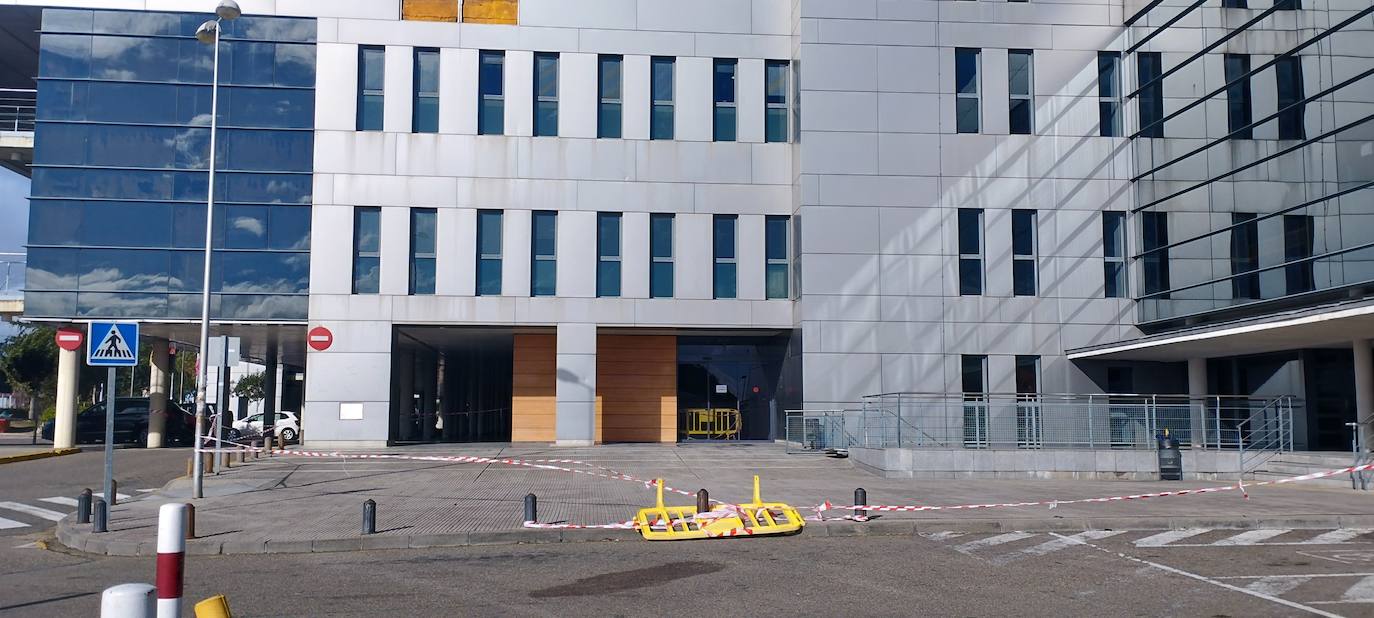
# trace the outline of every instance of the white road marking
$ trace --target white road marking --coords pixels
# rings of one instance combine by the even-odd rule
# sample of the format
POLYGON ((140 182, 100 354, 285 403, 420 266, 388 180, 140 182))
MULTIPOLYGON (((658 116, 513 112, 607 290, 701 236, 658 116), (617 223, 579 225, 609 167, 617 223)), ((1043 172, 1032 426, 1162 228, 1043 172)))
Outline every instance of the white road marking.
POLYGON ((1286 593, 1309 581, 1312 578, 1306 577, 1282 576, 1267 576, 1259 579, 1245 586, 1246 590, 1274 596, 1281 596, 1286 593))
POLYGON ((1212 530, 1211 529, 1201 528, 1173 530, 1148 537, 1138 540, 1133 544, 1137 547, 1162 547, 1176 541, 1203 534, 1212 530))
POLYGON ((35 542, 32 542, 18 546, 15 546, 16 549, 34 549, 38 548, 38 544, 35 542))
POLYGON ((50 497, 48 498, 41 498, 40 501, 65 506, 76 507, 78 504, 78 500, 73 498, 65 497, 50 497))
POLYGON ((1291 531, 1290 529, 1262 529, 1248 531, 1223 539, 1214 542, 1210 545, 1217 546, 1245 546, 1252 545, 1270 538, 1276 537, 1291 531))
MULTIPOLYGON (((131 498, 131 496, 116 492, 116 500, 117 502, 126 500, 131 498)), ((95 492, 92 496, 103 498, 104 496, 103 492, 95 492)))
POLYGON ((1086 540, 1098 540, 1124 533, 1125 531, 1094 530, 1080 533, 1065 537, 1060 537, 1041 544, 997 557, 991 560, 993 564, 1001 566, 1025 558, 1044 555, 1076 545, 1084 545, 1086 540))
MULTIPOLYGON (((1200 575, 1158 563, 1105 549, 1091 543, 1083 543, 1090 547, 1111 555, 1140 564, 1223 588, 1310 613, 1328 618, 1342 618, 1341 616, 1313 607, 1284 599, 1264 593, 1250 590, 1200 575)), ((1052 536, 1063 537, 1051 532, 1052 536)))
POLYGON ((158 491, 158 489, 137 489, 136 492, 141 493, 149 493, 158 491))
POLYGON ((1363 603, 1374 602, 1374 576, 1370 576, 1362 579, 1348 589, 1343 595, 1341 600, 1344 602, 1361 602, 1363 603))
POLYGON ((26 514, 52 521, 58 521, 64 518, 67 514, 16 502, 0 502, 0 509, 12 511, 26 514))
POLYGON ((943 541, 964 536, 966 534, 961 532, 944 531, 929 534, 924 536, 929 539, 937 541, 943 541))
POLYGON ((1355 529, 1347 528, 1330 531, 1308 540, 1303 544, 1338 544, 1346 542, 1372 531, 1369 529, 1355 529))
POLYGON ((24 523, 0 517, 0 529, 12 529, 16 528, 27 527, 29 524, 24 523))
POLYGON ((1014 532, 994 536, 968 542, 954 547, 953 549, 961 553, 968 554, 979 549, 1012 542, 1035 536, 1033 533, 1019 532, 1014 532))

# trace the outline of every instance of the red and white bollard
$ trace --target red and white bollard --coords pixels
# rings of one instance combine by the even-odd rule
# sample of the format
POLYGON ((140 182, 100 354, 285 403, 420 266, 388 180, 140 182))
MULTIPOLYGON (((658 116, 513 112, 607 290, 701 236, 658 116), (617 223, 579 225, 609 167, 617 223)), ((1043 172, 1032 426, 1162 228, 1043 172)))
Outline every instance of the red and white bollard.
POLYGON ((156 572, 157 606, 157 618, 180 618, 182 611, 183 584, 185 548, 186 504, 174 503, 160 506, 159 514, 156 572))

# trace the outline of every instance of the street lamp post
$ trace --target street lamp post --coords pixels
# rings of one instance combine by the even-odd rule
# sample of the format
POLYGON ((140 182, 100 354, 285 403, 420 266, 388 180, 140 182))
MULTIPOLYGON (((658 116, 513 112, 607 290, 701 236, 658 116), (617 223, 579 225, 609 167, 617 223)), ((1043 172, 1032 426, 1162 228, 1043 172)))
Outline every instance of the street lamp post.
POLYGON ((211 296, 211 267, 214 218, 216 147, 219 59, 221 27, 221 22, 238 18, 242 13, 235 0, 221 0, 215 10, 216 18, 205 22, 198 29, 195 36, 199 42, 213 45, 212 93, 210 128, 206 222, 201 316, 199 346, 200 356, 196 394, 196 412, 193 471, 193 498, 203 498, 204 462, 202 452, 206 421, 206 384, 208 377, 208 346, 211 296))

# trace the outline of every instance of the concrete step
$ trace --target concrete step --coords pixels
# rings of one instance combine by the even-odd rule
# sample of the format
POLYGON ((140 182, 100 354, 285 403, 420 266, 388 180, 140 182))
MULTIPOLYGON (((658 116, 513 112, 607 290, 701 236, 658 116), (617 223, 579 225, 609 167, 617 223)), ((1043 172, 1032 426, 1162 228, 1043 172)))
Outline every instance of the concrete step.
POLYGON ((1327 470, 1349 467, 1350 461, 1339 465, 1319 464, 1321 465, 1298 462, 1292 462, 1277 460, 1271 460, 1255 469, 1278 474, 1286 474, 1290 476, 1304 475, 1327 470))
MULTIPOLYGON (((1331 477, 1306 481, 1300 483, 1303 485, 1313 485, 1325 487, 1330 487, 1351 488, 1351 480, 1349 474, 1343 474, 1331 477)), ((1287 478, 1296 475, 1288 472, 1274 472, 1261 469, 1252 473, 1252 481, 1262 481, 1277 480, 1283 478, 1287 478)), ((1374 477, 1370 477, 1370 489, 1374 490, 1374 477)))
POLYGON ((1350 466, 1353 459, 1353 454, 1346 452, 1295 452, 1291 453, 1283 453, 1275 456, 1272 461, 1282 461, 1286 463, 1308 464, 1326 469, 1350 466))

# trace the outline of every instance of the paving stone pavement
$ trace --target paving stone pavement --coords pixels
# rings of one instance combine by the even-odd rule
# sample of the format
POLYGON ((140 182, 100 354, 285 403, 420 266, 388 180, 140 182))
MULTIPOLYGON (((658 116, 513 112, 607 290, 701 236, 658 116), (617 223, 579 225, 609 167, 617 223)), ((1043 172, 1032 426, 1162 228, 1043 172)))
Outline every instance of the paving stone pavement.
MULTIPOLYGON (((205 480, 206 498, 195 501, 198 537, 187 544, 191 553, 305 552, 479 544, 635 539, 638 534, 624 530, 522 530, 523 496, 538 495, 540 521, 601 525, 630 519, 638 508, 653 504, 653 492, 643 483, 568 472, 499 464, 377 459, 321 458, 280 455, 238 466, 205 480), (361 504, 369 498, 377 502, 377 534, 361 538, 361 504)), ((575 449, 508 445, 444 445, 385 449, 371 453, 422 457, 473 456, 527 460, 574 459, 586 464, 551 464, 598 474, 607 468, 642 479, 665 478, 667 484, 690 492, 705 487, 715 499, 736 503, 750 498, 753 474, 761 476, 765 500, 789 502, 811 516, 809 507, 822 503, 849 504, 857 487, 865 487, 871 505, 948 505, 1100 497, 1225 484, 1216 481, 1166 482, 1043 480, 933 480, 883 479, 856 468, 847 460, 811 455, 789 455, 777 444, 735 445, 612 445, 575 449)), ((1239 491, 1108 503, 884 514, 870 522, 810 522, 803 534, 835 536, 960 530, 970 532, 1124 529, 1159 530, 1193 528, 1335 528, 1374 527, 1374 503, 1367 492, 1295 485, 1251 488, 1248 500, 1239 491)), ((70 517, 59 523, 58 539, 68 546, 93 553, 143 555, 155 553, 157 506, 189 497, 189 480, 183 478, 145 499, 114 507, 108 534, 94 534, 70 517)), ((692 504, 692 497, 669 494, 668 503, 692 504)))

